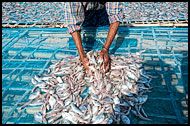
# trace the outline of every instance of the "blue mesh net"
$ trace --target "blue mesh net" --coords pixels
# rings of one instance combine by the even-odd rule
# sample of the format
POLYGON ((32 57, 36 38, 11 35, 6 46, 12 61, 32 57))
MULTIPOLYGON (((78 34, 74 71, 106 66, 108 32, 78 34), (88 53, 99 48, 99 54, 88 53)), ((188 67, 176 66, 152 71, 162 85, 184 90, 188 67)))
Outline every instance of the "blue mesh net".
MULTIPOLYGON (((154 89, 152 93, 150 93, 149 101, 144 106, 146 113, 152 118, 152 122, 143 121, 132 117, 131 123, 135 124, 162 123, 166 124, 171 123, 187 123, 188 117, 188 109, 187 105, 188 93, 188 85, 187 87, 188 79, 188 28, 151 27, 136 27, 132 28, 124 27, 120 27, 116 36, 110 48, 110 54, 126 56, 127 53, 133 53, 146 49, 141 55, 143 58, 143 66, 145 70, 153 75, 158 76, 158 78, 153 79, 151 85, 154 89)), ((71 35, 67 34, 66 28, 17 28, 9 29, 3 28, 2 31, 2 123, 5 124, 30 123, 39 124, 34 121, 33 114, 34 113, 40 110, 40 106, 27 106, 24 110, 19 110, 20 106, 17 107, 16 104, 22 102, 26 102, 33 86, 31 82, 31 78, 38 74, 47 72, 47 68, 55 61, 57 61, 67 56, 78 55, 77 49, 72 39, 71 35)), ((92 50, 100 50, 103 46, 106 40, 107 34, 109 27, 89 27, 83 29, 81 33, 85 52, 92 50)), ((82 94, 84 98, 86 94, 82 94)))

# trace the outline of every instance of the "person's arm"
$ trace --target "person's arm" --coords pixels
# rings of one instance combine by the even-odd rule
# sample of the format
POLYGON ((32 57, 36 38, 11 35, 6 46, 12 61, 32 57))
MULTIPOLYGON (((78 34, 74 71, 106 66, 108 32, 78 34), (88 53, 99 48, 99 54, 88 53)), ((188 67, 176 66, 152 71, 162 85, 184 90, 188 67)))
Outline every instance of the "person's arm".
POLYGON ((112 43, 113 39, 114 39, 118 29, 120 22, 115 22, 111 24, 109 29, 106 41, 103 48, 102 49, 100 53, 100 59, 101 57, 104 61, 104 66, 101 67, 104 67, 106 73, 110 68, 109 53, 109 49, 112 43))
POLYGON ((81 60, 85 58, 86 56, 83 49, 81 38, 80 32, 78 31, 73 31, 75 32, 71 33, 73 40, 74 41, 76 46, 78 50, 79 55, 81 60))
POLYGON ((120 22, 115 22, 111 24, 109 29, 106 41, 104 45, 105 48, 109 50, 110 47, 112 43, 113 39, 114 39, 118 29, 120 22))
POLYGON ((65 4, 65 22, 68 26, 68 33, 71 34, 72 37, 74 42, 75 42, 76 48, 77 46, 78 53, 80 57, 80 59, 84 67, 87 71, 88 73, 89 69, 89 66, 88 68, 89 63, 88 59, 85 54, 83 49, 81 37, 80 33, 81 29, 81 26, 84 21, 84 8, 81 3, 82 2, 67 2, 63 3, 65 4))
POLYGON ((121 10, 122 10, 122 6, 120 5, 123 3, 117 2, 106 2, 106 10, 108 14, 109 18, 110 26, 107 37, 106 41, 103 48, 102 49, 100 54, 100 58, 103 58, 104 62, 104 66, 103 66, 105 70, 106 73, 110 68, 109 51, 109 49, 112 43, 113 39, 114 39, 118 29, 119 25, 122 20, 123 16, 123 14, 121 10))
POLYGON ((71 33, 73 39, 78 50, 79 55, 80 57, 80 59, 84 67, 87 71, 88 73, 89 70, 89 66, 88 68, 89 63, 88 59, 85 54, 83 48, 82 41, 81 40, 81 36, 79 31, 75 31, 71 33))
POLYGON ((109 50, 110 45, 111 46, 113 39, 114 39, 117 32, 117 30, 119 26, 119 25, 123 18, 123 14, 122 10, 123 6, 121 5, 124 3, 120 2, 106 2, 106 10, 109 17, 107 18, 109 18, 110 26, 107 37, 107 39, 104 46, 106 48, 109 50))
POLYGON ((65 11, 64 16, 65 25, 66 24, 68 29, 68 33, 70 34, 75 31, 79 31, 81 30, 81 26, 84 21, 84 8, 81 3, 82 2, 64 2, 64 7, 65 11))

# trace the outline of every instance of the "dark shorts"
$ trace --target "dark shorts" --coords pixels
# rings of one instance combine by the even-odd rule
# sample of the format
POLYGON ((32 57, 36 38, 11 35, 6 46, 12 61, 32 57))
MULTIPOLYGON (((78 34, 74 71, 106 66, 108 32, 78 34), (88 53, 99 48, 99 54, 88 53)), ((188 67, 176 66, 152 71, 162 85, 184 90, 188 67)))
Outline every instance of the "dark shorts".
POLYGON ((109 22, 108 15, 106 11, 106 10, 105 6, 103 9, 98 10, 94 10, 86 11, 85 13, 85 17, 84 21, 82 25, 84 27, 98 27, 105 26, 109 26, 109 22))

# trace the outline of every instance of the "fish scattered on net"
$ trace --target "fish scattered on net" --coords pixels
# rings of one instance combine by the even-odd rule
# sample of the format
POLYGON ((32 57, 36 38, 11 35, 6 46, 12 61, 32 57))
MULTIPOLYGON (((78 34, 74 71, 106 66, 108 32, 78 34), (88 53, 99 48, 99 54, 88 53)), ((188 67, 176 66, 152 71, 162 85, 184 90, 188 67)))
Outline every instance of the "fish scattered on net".
MULTIPOLYGON (((2 2, 2 22, 5 23, 53 23, 55 22, 64 23, 64 3, 62 2, 2 2)), ((188 2, 126 2, 125 1, 123 10, 124 14, 124 21, 133 21, 160 20, 169 20, 184 19, 188 19, 188 2)))
POLYGON ((146 92, 151 92, 152 87, 150 85, 151 80, 153 76, 150 75, 145 72, 142 67, 142 59, 139 52, 135 54, 128 53, 128 56, 118 56, 110 55, 111 66, 110 70, 106 73, 100 68, 104 61, 99 58, 100 51, 95 51, 91 51, 87 53, 87 55, 90 64, 89 65, 90 71, 92 70, 94 74, 87 74, 79 58, 75 56, 70 56, 66 58, 62 59, 54 64, 50 65, 48 69, 48 73, 44 73, 40 75, 36 75, 31 80, 34 86, 29 97, 30 101, 25 103, 20 103, 19 105, 25 104, 20 108, 22 109, 28 105, 41 105, 41 111, 34 114, 34 119, 38 122, 42 123, 65 124, 107 124, 116 123, 118 124, 122 122, 126 124, 130 124, 129 114, 131 113, 140 118, 144 120, 150 120, 144 111, 142 105, 148 100, 148 95, 145 95, 146 92))
POLYGON ((186 2, 145 2, 127 2, 124 6, 124 11, 125 21, 145 21, 162 20, 169 20, 184 19, 188 19, 188 3, 186 2))

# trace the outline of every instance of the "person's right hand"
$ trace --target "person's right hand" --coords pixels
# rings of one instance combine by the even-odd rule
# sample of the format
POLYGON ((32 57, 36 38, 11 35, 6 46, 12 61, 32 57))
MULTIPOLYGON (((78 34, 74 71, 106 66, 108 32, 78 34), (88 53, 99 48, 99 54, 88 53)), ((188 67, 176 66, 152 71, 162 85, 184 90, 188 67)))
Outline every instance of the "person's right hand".
POLYGON ((87 73, 89 72, 89 61, 87 57, 85 57, 81 59, 83 65, 87 73))

